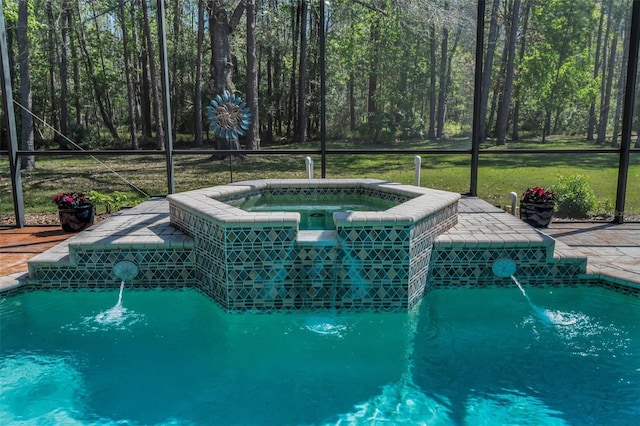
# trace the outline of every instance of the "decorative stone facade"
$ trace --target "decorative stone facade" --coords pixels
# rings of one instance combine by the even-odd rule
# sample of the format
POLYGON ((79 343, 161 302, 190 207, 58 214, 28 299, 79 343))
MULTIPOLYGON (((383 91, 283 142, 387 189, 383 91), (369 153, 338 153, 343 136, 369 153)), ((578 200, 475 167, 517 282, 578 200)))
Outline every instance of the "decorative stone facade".
POLYGON ((353 180, 274 180, 245 182, 183 193, 169 196, 171 222, 193 238, 200 288, 226 309, 234 311, 255 310, 263 311, 309 309, 402 310, 410 308, 419 300, 425 289, 433 241, 437 236, 457 223, 457 194, 368 179, 353 180), (267 213, 246 212, 231 205, 244 197, 257 197, 261 192, 282 194, 303 197, 365 195, 395 200, 398 204, 388 210, 376 212, 334 212, 335 231, 299 231, 300 214, 287 212, 267 213))

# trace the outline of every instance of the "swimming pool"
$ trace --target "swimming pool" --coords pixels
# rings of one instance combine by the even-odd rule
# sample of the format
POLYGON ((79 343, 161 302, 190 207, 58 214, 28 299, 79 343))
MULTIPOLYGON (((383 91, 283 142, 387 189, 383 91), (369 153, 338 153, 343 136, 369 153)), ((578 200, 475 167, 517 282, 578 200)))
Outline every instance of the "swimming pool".
POLYGON ((518 424, 523 425, 632 424, 640 415, 640 299, 597 287, 571 288, 526 288, 532 306, 516 288, 442 289, 427 292, 420 305, 408 312, 310 313, 277 313, 261 315, 229 315, 198 291, 124 291, 122 309, 115 309, 118 292, 32 292, 4 298, 1 305, 0 423, 49 424, 245 424, 274 425, 373 424, 377 420, 394 424, 518 424))

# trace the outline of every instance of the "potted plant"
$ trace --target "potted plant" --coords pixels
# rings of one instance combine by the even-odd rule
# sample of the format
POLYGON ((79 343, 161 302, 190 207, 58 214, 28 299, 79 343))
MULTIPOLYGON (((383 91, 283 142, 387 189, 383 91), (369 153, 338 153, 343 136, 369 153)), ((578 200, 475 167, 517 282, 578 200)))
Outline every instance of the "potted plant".
POLYGON ((77 232, 86 228, 94 223, 94 207, 89 198, 85 194, 76 192, 70 192, 68 193, 61 193, 54 195, 53 200, 58 207, 60 222, 64 231, 69 232, 77 232))
POLYGON ((520 201, 520 218, 527 223, 535 227, 547 227, 552 219, 555 206, 555 201, 556 197, 553 191, 539 187, 534 187, 526 190, 523 194, 520 201))

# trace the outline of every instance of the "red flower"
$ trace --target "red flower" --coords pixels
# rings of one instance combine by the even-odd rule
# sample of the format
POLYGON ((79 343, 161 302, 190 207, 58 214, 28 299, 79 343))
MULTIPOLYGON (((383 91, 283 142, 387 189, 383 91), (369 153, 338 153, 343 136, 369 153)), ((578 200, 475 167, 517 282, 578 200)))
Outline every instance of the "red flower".
POLYGON ((522 195, 521 202, 542 203, 549 203, 555 201, 555 195, 553 191, 545 189, 541 187, 534 187, 526 190, 522 195))
POLYGON ((53 197, 53 202, 60 208, 73 208, 91 205, 92 204, 88 197, 87 197, 82 193, 77 193, 67 193, 55 194, 53 197))

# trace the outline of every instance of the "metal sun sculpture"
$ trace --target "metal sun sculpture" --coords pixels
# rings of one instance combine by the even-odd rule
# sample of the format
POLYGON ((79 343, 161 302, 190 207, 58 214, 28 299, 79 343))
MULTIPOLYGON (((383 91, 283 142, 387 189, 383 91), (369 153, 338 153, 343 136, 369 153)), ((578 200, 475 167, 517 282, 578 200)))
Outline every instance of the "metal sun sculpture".
POLYGON ((224 94, 216 96, 206 110, 206 116, 210 127, 218 137, 226 138, 228 141, 245 134, 251 123, 251 115, 248 107, 241 97, 236 95, 225 92, 224 94))

